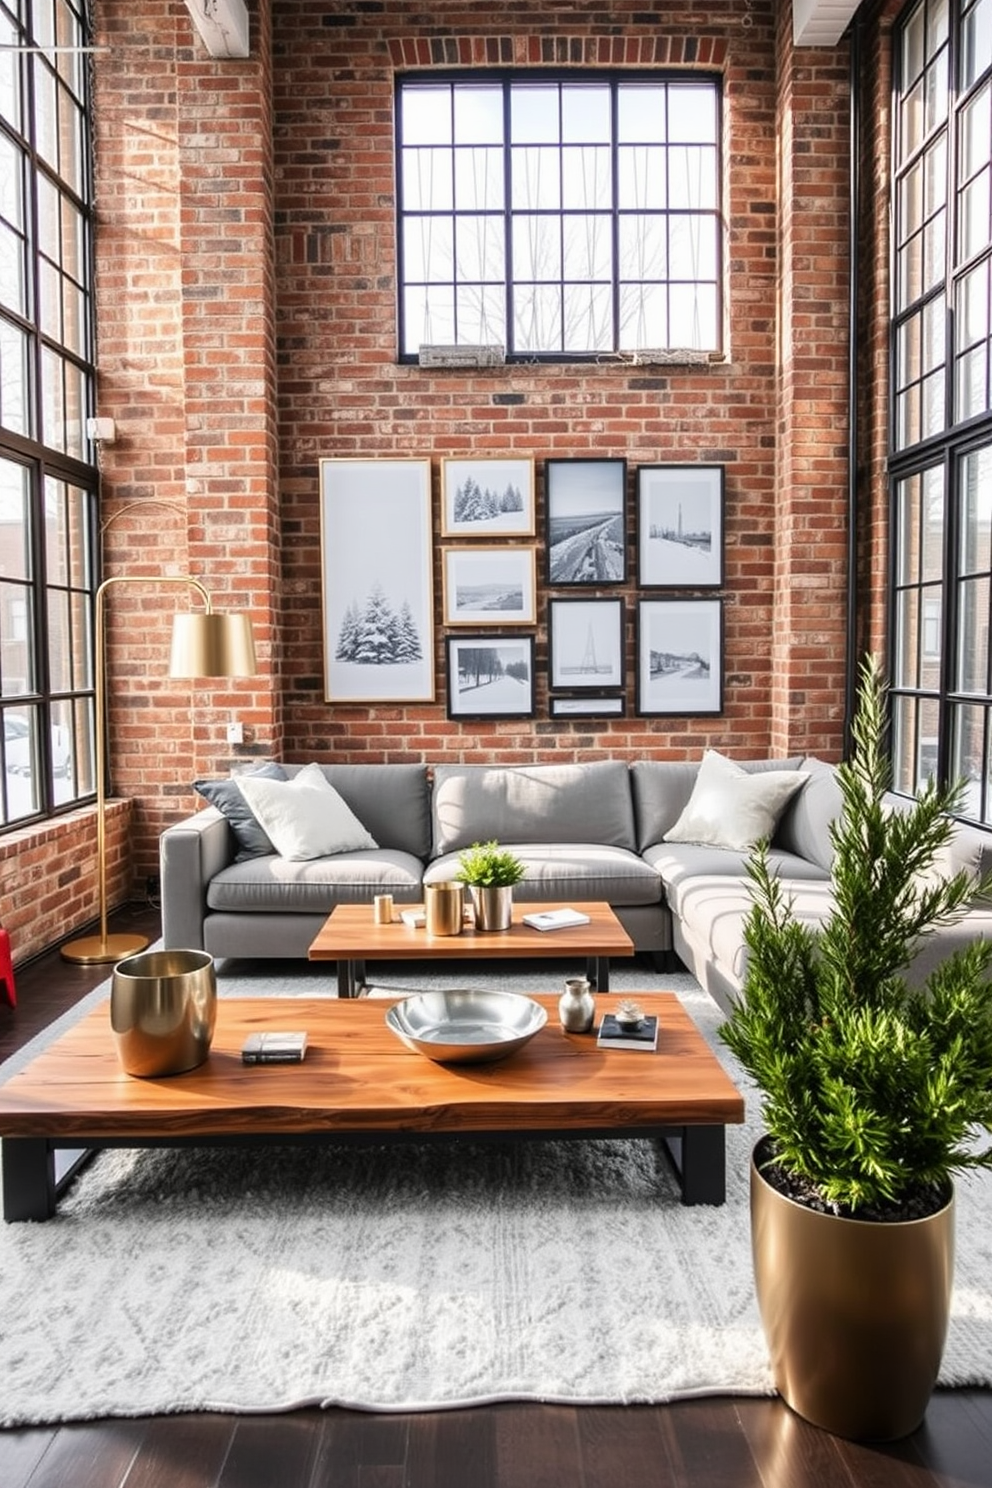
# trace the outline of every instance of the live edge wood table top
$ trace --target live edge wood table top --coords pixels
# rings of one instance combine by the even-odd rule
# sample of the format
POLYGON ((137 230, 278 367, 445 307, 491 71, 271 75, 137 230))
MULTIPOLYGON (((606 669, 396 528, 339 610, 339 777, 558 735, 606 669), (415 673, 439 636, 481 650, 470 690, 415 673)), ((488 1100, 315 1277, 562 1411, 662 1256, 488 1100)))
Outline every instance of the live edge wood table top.
POLYGON ((308 950, 310 961, 330 960, 338 963, 338 996, 347 997, 359 996, 365 983, 365 961, 531 958, 585 958, 588 976, 599 991, 608 991, 609 958, 634 956, 634 945, 608 903, 584 902, 569 906, 562 903, 514 903, 512 924, 507 931, 483 932, 468 924, 455 936, 429 936, 423 927, 410 927, 399 918, 400 911, 424 907, 408 904, 397 908, 393 923, 376 924, 371 904, 335 906, 308 950), (529 911, 547 910, 572 906, 589 916, 589 923, 542 932, 522 923, 522 916, 529 911))
POLYGON ((212 1145, 220 1142, 416 1138, 439 1136, 661 1136, 678 1139, 684 1202, 720 1203, 724 1198, 724 1125, 744 1121, 743 1099, 673 993, 637 994, 644 1009, 661 1017, 658 1051, 598 1050, 594 1035, 565 1034, 558 1023, 556 995, 533 994, 549 1013, 548 1023, 523 1049, 493 1064, 439 1065, 408 1049, 385 1027, 385 1011, 396 999, 220 999, 212 1048, 204 1065, 184 1074, 155 1079, 130 1078, 121 1069, 110 1027, 109 1003, 101 1003, 0 1088, 5 1219, 47 1218, 57 1202, 54 1150, 147 1145, 212 1145), (302 1064, 244 1066, 240 1051, 249 1032, 306 1028, 309 1046, 302 1064))

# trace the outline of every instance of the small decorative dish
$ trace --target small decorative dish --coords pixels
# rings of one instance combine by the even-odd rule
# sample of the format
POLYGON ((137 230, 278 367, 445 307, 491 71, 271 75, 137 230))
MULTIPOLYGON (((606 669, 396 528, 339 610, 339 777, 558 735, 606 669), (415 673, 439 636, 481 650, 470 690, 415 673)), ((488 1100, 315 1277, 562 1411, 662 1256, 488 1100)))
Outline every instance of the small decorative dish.
POLYGON ((614 1015, 617 1023, 621 1030, 628 1031, 634 1030, 639 1027, 644 1017, 643 1011, 639 1004, 631 999, 622 999, 617 1006, 614 1015))
POLYGON ((385 1015, 386 1026, 408 1047, 436 1062, 451 1063, 483 1063, 505 1058, 526 1044, 547 1022, 547 1011, 532 999, 520 994, 466 989, 454 989, 447 991, 428 991, 412 994, 390 1008, 385 1015))

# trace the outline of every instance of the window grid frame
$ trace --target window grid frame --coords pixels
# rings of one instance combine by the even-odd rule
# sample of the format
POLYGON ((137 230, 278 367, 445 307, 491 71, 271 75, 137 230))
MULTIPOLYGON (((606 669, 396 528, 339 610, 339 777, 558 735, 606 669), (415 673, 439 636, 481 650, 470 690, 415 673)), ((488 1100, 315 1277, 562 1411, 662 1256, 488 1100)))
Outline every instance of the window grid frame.
MULTIPOLYGON (((455 138, 454 100, 457 87, 498 86, 502 91, 502 140, 489 146, 502 150, 503 205, 487 214, 503 218, 504 275, 499 284, 505 296, 501 344, 508 363, 595 363, 606 359, 631 360, 642 350, 689 350, 682 342, 619 350, 622 291, 625 286, 661 284, 665 289, 667 321, 670 329, 672 298, 690 284, 713 292, 715 345, 701 350, 718 359, 725 355, 725 295, 723 90, 721 74, 707 70, 625 70, 511 69, 477 70, 451 69, 398 74, 395 85, 396 211, 397 239, 397 359, 400 364, 417 364, 418 350, 407 350, 407 297, 413 288, 421 292, 431 289, 432 281, 406 278, 405 226, 412 217, 457 218, 481 213, 458 209, 454 196, 455 158, 460 147, 455 138), (511 125, 513 88, 544 84, 557 87, 560 127, 563 89, 580 81, 610 88, 610 123, 611 199, 608 209, 513 207, 513 153, 536 142, 513 140, 511 125), (556 283, 562 310, 569 285, 588 288, 593 280, 568 278, 564 271, 564 249, 560 246, 560 270, 556 281, 526 280, 513 272, 513 224, 524 215, 553 219, 563 226, 569 216, 601 215, 609 218, 612 261, 609 281, 600 281, 609 294, 613 347, 579 351, 565 348, 565 314, 560 315, 557 350, 519 348, 516 330, 518 291, 523 284, 556 283), (666 177, 665 208, 650 210, 665 220, 667 270, 671 220, 709 218, 713 223, 714 275, 712 279, 634 279, 620 275, 620 221, 646 209, 619 207, 618 132, 620 88, 647 84, 665 88, 666 127, 664 141, 657 142, 664 152, 666 177), (447 86, 450 91, 452 174, 452 207, 428 213, 406 207, 404 197, 404 152, 408 149, 403 130, 403 90, 447 86), (714 151, 714 205, 710 208, 670 208, 668 191, 672 146, 668 124, 672 87, 702 86, 712 90, 714 106, 714 140, 706 146, 714 151)), ((455 344, 464 344, 457 338, 460 282, 454 260, 451 279, 442 286, 451 292, 455 344)), ((567 142, 559 126, 559 140, 540 144, 557 152, 560 180, 567 142)), ((691 141, 675 141, 676 147, 691 145, 691 141)))

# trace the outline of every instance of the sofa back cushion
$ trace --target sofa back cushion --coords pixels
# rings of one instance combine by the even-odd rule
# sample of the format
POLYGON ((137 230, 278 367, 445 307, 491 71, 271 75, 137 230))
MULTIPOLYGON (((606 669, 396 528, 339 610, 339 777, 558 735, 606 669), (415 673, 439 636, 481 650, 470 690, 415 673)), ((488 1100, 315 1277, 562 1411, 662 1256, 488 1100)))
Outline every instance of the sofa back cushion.
POLYGON ((813 756, 806 756, 801 767, 808 777, 801 789, 790 803, 779 822, 775 838, 776 844, 785 850, 816 864, 829 873, 832 867, 834 854, 830 836, 830 825, 841 809, 842 797, 834 766, 813 756))
MULTIPOLYGON (((430 794, 427 767, 419 764, 386 764, 326 765, 321 766, 326 778, 380 847, 403 850, 423 860, 429 856, 431 839, 430 794)), ((287 776, 293 777, 304 767, 299 765, 284 765, 287 776)))
MULTIPOLYGON (((701 761, 661 761, 646 760, 633 763, 631 767, 632 795, 636 819, 637 850, 642 852, 647 848, 665 840, 667 834, 675 825, 689 801, 696 783, 701 761)), ((792 758, 734 762, 747 773, 798 770, 803 761, 797 756, 792 758)))
POLYGON ((628 767, 623 761, 604 761, 585 764, 503 767, 451 765, 435 768, 433 800, 433 855, 462 850, 478 841, 498 840, 503 843, 593 843, 633 850, 635 845, 634 822, 628 767))

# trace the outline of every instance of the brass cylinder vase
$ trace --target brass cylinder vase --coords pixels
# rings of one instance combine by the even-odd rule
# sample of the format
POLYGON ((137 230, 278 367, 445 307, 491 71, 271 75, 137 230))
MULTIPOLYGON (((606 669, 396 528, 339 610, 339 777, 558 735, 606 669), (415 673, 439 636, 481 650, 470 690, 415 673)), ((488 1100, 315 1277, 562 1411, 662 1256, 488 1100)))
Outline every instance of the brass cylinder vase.
POLYGON ((751 1224, 756 1291, 777 1388, 789 1406, 808 1421, 839 1436, 858 1441, 892 1441, 912 1433, 923 1419, 939 1370, 948 1325, 954 1260, 954 1207, 952 1190, 944 1207, 925 1219, 896 1222, 860 1221, 814 1211, 779 1193, 760 1173, 768 1152, 764 1141, 757 1145, 751 1163, 751 1224))
POLYGON ((207 1058, 215 1026, 217 993, 213 957, 200 950, 177 949, 165 951, 151 951, 123 959, 114 968, 111 985, 111 1023, 121 1064, 127 1074, 144 1077, 179 1074, 198 1066, 207 1058))
POLYGON ((461 933, 463 916, 463 886, 459 881, 424 885, 425 911, 425 928, 428 936, 453 936, 461 933))
POLYGON ((513 891, 512 886, 479 886, 475 885, 470 887, 470 895, 474 913, 476 927, 482 931, 505 931, 510 929, 512 921, 513 891))

